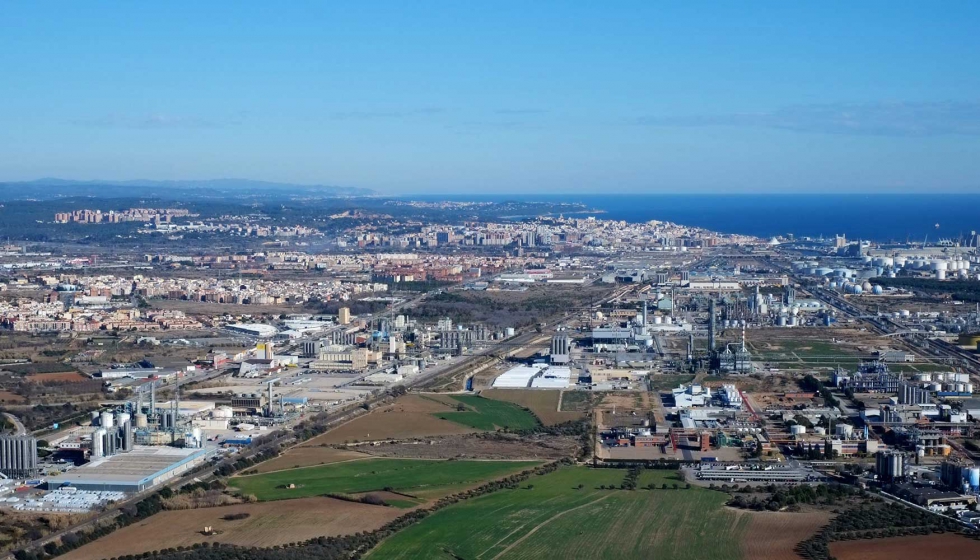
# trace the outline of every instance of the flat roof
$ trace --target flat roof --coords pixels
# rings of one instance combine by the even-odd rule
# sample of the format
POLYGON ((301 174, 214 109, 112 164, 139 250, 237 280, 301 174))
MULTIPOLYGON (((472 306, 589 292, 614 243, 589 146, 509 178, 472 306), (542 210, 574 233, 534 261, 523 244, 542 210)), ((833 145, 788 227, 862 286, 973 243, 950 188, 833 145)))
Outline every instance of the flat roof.
POLYGON ((48 478, 48 483, 53 486, 68 484, 137 484, 154 477, 182 463, 196 458, 207 453, 208 449, 196 448, 178 448, 163 446, 134 446, 132 451, 94 460, 86 464, 60 475, 48 478))

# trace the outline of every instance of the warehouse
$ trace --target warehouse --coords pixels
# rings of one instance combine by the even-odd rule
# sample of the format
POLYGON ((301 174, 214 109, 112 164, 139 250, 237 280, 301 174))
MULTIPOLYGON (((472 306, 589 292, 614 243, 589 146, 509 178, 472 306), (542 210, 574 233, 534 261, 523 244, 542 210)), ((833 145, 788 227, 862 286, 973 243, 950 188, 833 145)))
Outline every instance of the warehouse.
POLYGON ((178 448, 159 446, 136 446, 129 452, 98 459, 60 475, 48 478, 47 483, 49 489, 54 489, 64 486, 71 486, 90 491, 110 491, 132 493, 139 492, 158 485, 184 473, 205 461, 212 450, 196 448, 178 448))
POLYGON ((543 363, 538 363, 529 366, 525 365, 518 366, 506 371, 495 379, 492 384, 492 388, 529 388, 552 389, 565 389, 571 385, 571 368, 562 366, 549 366, 543 363))

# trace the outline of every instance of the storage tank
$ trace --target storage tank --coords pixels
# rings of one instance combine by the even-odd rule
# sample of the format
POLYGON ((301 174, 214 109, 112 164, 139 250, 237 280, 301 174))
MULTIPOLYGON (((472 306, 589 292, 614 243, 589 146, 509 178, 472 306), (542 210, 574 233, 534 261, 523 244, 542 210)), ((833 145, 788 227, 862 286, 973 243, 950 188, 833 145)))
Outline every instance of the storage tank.
POLYGON ((965 391, 965 384, 961 383, 957 383, 956 385, 955 383, 955 392, 960 393, 966 392, 965 391))
POLYGON ((939 280, 945 280, 946 278, 946 272, 948 272, 944 269, 939 269, 941 270, 936 270, 936 279, 939 280))
POLYGON ((930 382, 932 381, 932 377, 930 373, 920 373, 915 375, 915 380, 919 382, 930 382))
POLYGON ((115 417, 115 425, 119 427, 124 426, 126 422, 130 421, 131 418, 129 413, 123 412, 118 412, 115 417))
POLYGON ((942 384, 940 383, 935 383, 935 382, 928 385, 928 389, 934 392, 938 392, 942 390, 942 384))
POLYGON ((212 413, 212 417, 220 419, 232 418, 233 414, 232 407, 224 405, 216 408, 212 413))
POLYGON ((91 421, 93 425, 98 424, 100 419, 100 412, 97 410, 91 412, 91 421))
POLYGON ((796 435, 802 435, 806 433, 806 427, 803 425, 798 424, 790 426, 790 434, 795 436, 796 435))
POLYGON ((849 438, 853 436, 853 426, 846 424, 838 424, 835 428, 836 435, 841 436, 845 438, 849 438))
POLYGON ((662 324, 662 320, 663 321, 661 316, 655 316, 654 319, 654 324, 658 324, 656 325, 662 324))
POLYGON ((104 428, 100 428, 92 433, 91 450, 91 458, 100 458, 105 455, 104 442, 107 432, 104 428))
POLYGON ((883 294, 883 290, 882 286, 878 285, 874 285, 872 289, 872 293, 875 295, 881 295, 883 294))
POLYGON ((980 467, 971 467, 968 471, 968 476, 967 478, 971 488, 974 490, 980 489, 980 467))
POLYGON ((970 380, 969 374, 963 373, 956 373, 955 375, 955 379, 954 379, 956 382, 965 383, 969 382, 970 380))
POLYGON ((147 428, 148 424, 148 416, 144 413, 137 413, 135 416, 135 424, 136 428, 140 429, 147 428))
POLYGON ((814 433, 818 435, 826 435, 826 428, 822 427, 823 426, 819 426, 814 428, 814 433))
POLYGON ((106 411, 101 414, 100 426, 104 428, 108 429, 113 427, 113 417, 112 412, 106 411))
POLYGON ((513 327, 509 327, 505 329, 505 333, 507 337, 511 337, 515 335, 515 330, 513 327))
POLYGON ((966 383, 965 386, 965 390, 964 392, 973 394, 974 390, 974 385, 971 383, 966 383))

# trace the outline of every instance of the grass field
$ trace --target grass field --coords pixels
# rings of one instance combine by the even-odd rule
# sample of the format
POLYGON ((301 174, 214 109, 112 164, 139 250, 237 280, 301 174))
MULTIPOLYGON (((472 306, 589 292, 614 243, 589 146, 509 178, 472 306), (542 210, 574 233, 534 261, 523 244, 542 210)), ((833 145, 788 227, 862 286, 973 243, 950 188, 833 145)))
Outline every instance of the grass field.
POLYGON ((427 498, 440 496, 488 480, 501 477, 527 469, 541 463, 528 461, 447 461, 384 459, 367 459, 355 461, 231 478, 228 484, 247 494, 251 494, 263 501, 319 496, 330 493, 354 494, 390 488, 396 491, 427 498), (282 487, 290 484, 296 485, 291 489, 282 487))
POLYGON ((328 447, 294 447, 289 449, 281 456, 257 465, 254 469, 261 473, 303 467, 308 467, 369 458, 372 456, 355 451, 336 449, 328 447))
MULTIPOLYGON (((459 503, 439 511, 385 541, 370 554, 371 560, 402 559, 539 559, 543 558, 630 559, 666 558, 707 560, 741 558, 740 544, 750 519, 723 507, 728 496, 721 493, 699 488, 672 490, 598 490, 599 485, 620 485, 625 474, 625 470, 567 467, 544 476, 533 477, 514 490, 505 490, 459 503)), ((668 473, 652 473, 658 477, 668 473)))
POLYGON ((535 416, 516 404, 476 396, 460 395, 453 395, 452 398, 465 406, 467 410, 463 411, 433 413, 436 417, 466 426, 482 430, 493 431, 499 428, 507 428, 511 430, 531 429, 538 426, 539 422, 535 416))
POLYGON ((558 410, 559 400, 571 398, 571 393, 581 393, 587 397, 588 393, 577 391, 565 391, 564 395, 558 390, 518 389, 489 389, 481 392, 479 396, 495 400, 513 403, 528 409, 545 425, 553 425, 580 419, 585 416, 585 410, 558 410))

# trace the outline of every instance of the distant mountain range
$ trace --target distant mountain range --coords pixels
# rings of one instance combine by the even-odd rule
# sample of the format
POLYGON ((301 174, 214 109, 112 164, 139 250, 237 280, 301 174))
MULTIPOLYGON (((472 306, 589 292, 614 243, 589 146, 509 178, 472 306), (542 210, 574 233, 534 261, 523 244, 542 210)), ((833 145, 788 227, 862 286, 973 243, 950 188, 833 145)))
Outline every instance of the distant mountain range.
POLYGON ((37 180, 16 182, 0 182, 0 200, 59 198, 69 196, 130 197, 136 196, 168 198, 190 196, 238 195, 247 196, 292 195, 337 197, 368 196, 376 193, 366 188, 323 185, 307 185, 229 178, 205 180, 174 180, 166 181, 139 179, 122 181, 94 180, 83 181, 54 178, 42 178, 37 180))

